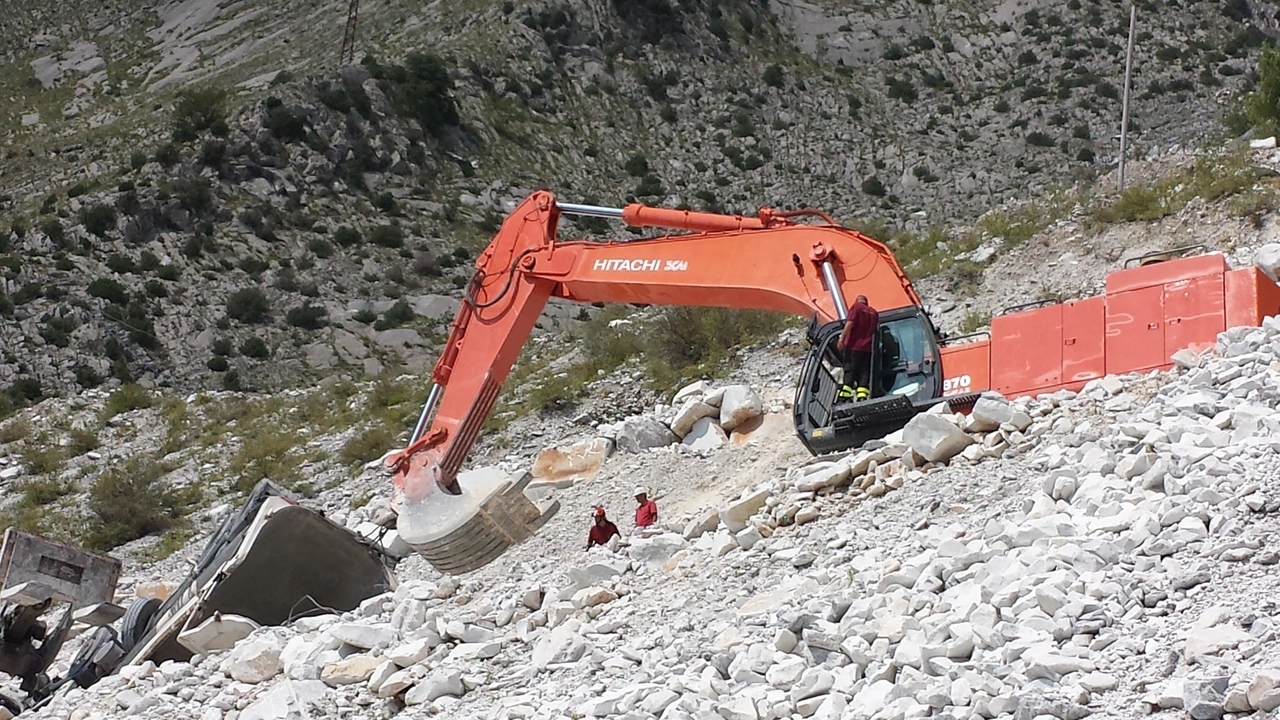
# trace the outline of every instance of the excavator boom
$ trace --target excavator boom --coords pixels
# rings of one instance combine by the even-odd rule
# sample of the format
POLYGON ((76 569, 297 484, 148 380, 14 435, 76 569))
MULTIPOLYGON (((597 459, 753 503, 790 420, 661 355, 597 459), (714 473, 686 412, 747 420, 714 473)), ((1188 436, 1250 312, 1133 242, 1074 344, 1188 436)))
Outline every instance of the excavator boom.
POLYGON ((476 270, 432 375, 434 384, 408 447, 387 458, 400 510, 399 531, 405 540, 443 572, 465 572, 481 566, 530 534, 556 511, 554 507, 536 507, 522 494, 523 487, 496 476, 459 483, 457 476, 536 320, 551 296, 587 303, 601 302, 775 310, 832 321, 845 318, 847 296, 864 295, 881 310, 921 306, 919 297, 887 247, 812 210, 782 212, 766 208, 753 218, 631 205, 621 209, 559 204, 551 193, 539 191, 527 198, 508 216, 495 238, 476 260, 476 270), (693 231, 687 234, 623 242, 557 241, 556 230, 561 212, 620 218, 631 225, 693 231), (825 224, 802 224, 792 219, 804 215, 819 216, 825 224))

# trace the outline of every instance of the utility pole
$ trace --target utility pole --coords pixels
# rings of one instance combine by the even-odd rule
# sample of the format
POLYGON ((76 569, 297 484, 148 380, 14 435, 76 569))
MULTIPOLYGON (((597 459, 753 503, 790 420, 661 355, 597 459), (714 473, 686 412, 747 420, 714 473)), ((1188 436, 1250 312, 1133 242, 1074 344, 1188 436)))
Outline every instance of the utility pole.
POLYGON ((1136 19, 1136 5, 1131 4, 1128 44, 1126 58, 1122 108, 1122 124, 1120 138, 1119 177, 1119 190, 1123 191, 1125 186, 1125 164, 1127 149, 1127 140, 1129 112, 1130 83, 1136 19))
POLYGON ((340 67, 354 63, 354 51, 355 33, 359 0, 349 0, 348 15, 341 48, 339 62, 340 67))

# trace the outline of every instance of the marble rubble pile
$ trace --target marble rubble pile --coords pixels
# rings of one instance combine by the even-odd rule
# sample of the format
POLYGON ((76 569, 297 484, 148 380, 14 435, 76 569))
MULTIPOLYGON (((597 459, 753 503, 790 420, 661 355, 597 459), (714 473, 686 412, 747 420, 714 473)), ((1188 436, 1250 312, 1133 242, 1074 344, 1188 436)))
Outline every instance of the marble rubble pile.
MULTIPOLYGON (((611 549, 598 547, 569 569, 513 549, 513 571, 471 579, 411 580, 351 613, 301 619, 285 628, 262 628, 227 651, 186 663, 143 664, 86 690, 74 689, 33 714, 35 718, 190 717, 206 720, 257 720, 328 716, 425 717, 779 720, 800 718, 860 720, 1133 717, 1168 709, 1195 720, 1244 717, 1280 708, 1276 551, 1270 543, 1280 503, 1280 323, 1270 319, 1262 328, 1229 329, 1211 352, 1178 352, 1174 373, 1094 380, 1082 390, 1013 401, 987 394, 967 417, 939 412, 917 417, 901 431, 838 460, 810 463, 750 488, 737 499, 611 549), (942 489, 978 488, 959 512, 921 511, 942 489)), ((668 432, 723 420, 727 389, 716 415, 707 396, 683 398, 668 432)))

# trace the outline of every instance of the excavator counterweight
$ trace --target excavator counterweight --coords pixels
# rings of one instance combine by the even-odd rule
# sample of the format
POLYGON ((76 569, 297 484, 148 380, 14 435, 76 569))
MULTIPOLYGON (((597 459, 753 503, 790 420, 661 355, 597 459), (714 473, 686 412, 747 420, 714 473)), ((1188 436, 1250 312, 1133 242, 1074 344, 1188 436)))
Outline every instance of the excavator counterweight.
POLYGON ((968 412, 983 391, 995 389, 1008 396, 1074 389, 1103 374, 1168 368, 1175 349, 1211 345, 1224 327, 1257 323, 1280 310, 1280 287, 1255 269, 1228 271, 1221 254, 1173 259, 1174 250, 1109 276, 1105 297, 1014 308, 994 319, 986 340, 964 343, 942 337, 889 247, 812 210, 780 211, 764 207, 755 218, 633 205, 621 209, 560 203, 550 192, 538 191, 517 206, 476 261, 474 273, 433 373, 433 386, 407 447, 389 456, 400 536, 443 573, 466 573, 483 566, 534 533, 559 510, 556 501, 535 503, 525 492, 530 476, 512 478, 496 471, 461 472, 463 464, 537 318, 551 297, 580 302, 775 310, 811 318, 808 353, 799 373, 793 417, 800 441, 814 454, 844 451, 903 427, 912 417, 944 402, 952 412, 968 412), (871 363, 871 398, 857 401, 840 396, 842 358, 836 346, 847 312, 846 297, 866 296, 880 314, 871 363), (560 241, 556 230, 561 214, 591 215, 684 232, 626 242, 560 241), (820 222, 800 223, 798 217, 816 217, 820 222))

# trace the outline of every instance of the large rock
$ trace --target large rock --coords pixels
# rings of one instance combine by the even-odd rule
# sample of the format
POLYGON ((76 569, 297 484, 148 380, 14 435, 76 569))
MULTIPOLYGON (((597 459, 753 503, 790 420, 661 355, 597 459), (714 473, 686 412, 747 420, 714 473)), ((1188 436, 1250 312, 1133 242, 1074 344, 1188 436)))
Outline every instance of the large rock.
POLYGON ((769 490, 762 489, 746 495, 720 511, 720 520, 726 528, 735 533, 745 528, 749 519, 764 506, 770 496, 769 490))
POLYGON ((1266 243, 1255 252, 1254 263, 1262 272, 1274 282, 1280 282, 1280 244, 1274 243, 1266 243))
POLYGON ((687 541, 680 535, 672 533, 664 533, 650 538, 638 537, 631 540, 629 551, 630 556, 635 562, 654 567, 661 567, 678 552, 688 546, 687 541))
POLYGON ((679 408, 670 424, 670 429, 678 436, 682 438, 688 434, 698 420, 703 418, 718 417, 720 410, 704 402, 699 398, 690 398, 679 408))
POLYGON ((684 435, 682 443, 695 451, 704 452, 715 450, 725 445, 728 441, 728 437, 713 417, 703 417, 694 422, 689 432, 684 435))
POLYGON ((321 680, 327 685, 333 687, 367 681, 373 673, 384 661, 379 658, 365 654, 358 654, 349 656, 339 661, 326 665, 321 673, 321 680))
POLYGON ((762 414, 763 410, 763 402, 758 393, 747 385, 733 385, 725 387, 720 404, 719 424, 725 431, 729 431, 741 424, 762 414))
POLYGON ((575 662, 582 657, 587 650, 586 641, 577 633, 578 626, 576 622, 570 621, 556 627, 537 641, 532 652, 532 661, 537 668, 543 669, 552 664, 575 662))
POLYGON ((334 626, 330 631, 335 638, 356 648, 364 650, 389 647, 398 641, 398 633, 388 625, 365 625, 354 623, 344 623, 334 626))
POLYGON ((229 655, 225 664, 228 668, 230 675, 235 681, 252 684, 260 683, 272 678, 282 671, 281 654, 284 645, 274 632, 265 632, 258 635, 252 636, 238 643, 229 655))
POLYGON ((415 705, 425 703, 447 695, 458 697, 462 696, 465 691, 460 672, 454 671, 437 671, 417 684, 414 688, 406 693, 404 701, 406 705, 415 705))
POLYGON ((980 432, 987 432, 995 430, 1003 423, 1011 421, 1014 412, 1011 404, 1002 397, 985 394, 978 399, 969 415, 969 430, 980 432))
POLYGON ((614 444, 612 440, 600 436, 577 442, 567 446, 548 448, 539 453, 534 462, 530 471, 535 483, 562 485, 567 485, 579 480, 589 479, 595 476, 604 460, 613 452, 614 444))
POLYGON ((1217 625, 1212 627, 1192 629, 1187 635, 1184 650, 1185 659, 1190 660, 1201 655, 1214 655, 1223 650, 1234 648, 1242 642, 1254 639, 1248 633, 1237 627, 1229 625, 1217 625))
POLYGON ((300 681, 286 680, 279 683, 240 713, 239 720, 289 720, 293 718, 310 717, 315 714, 309 707, 318 703, 327 695, 327 688, 322 682, 315 680, 300 681))
POLYGON ((663 423, 651 417, 645 416, 640 416, 627 419, 621 423, 617 431, 616 443, 619 450, 631 453, 637 453, 652 448, 661 447, 675 443, 679 440, 672 431, 663 423))
POLYGON ((903 430, 903 442, 928 462, 943 462, 953 457, 975 442, 973 438, 964 432, 946 417, 930 413, 925 413, 912 417, 903 430))

